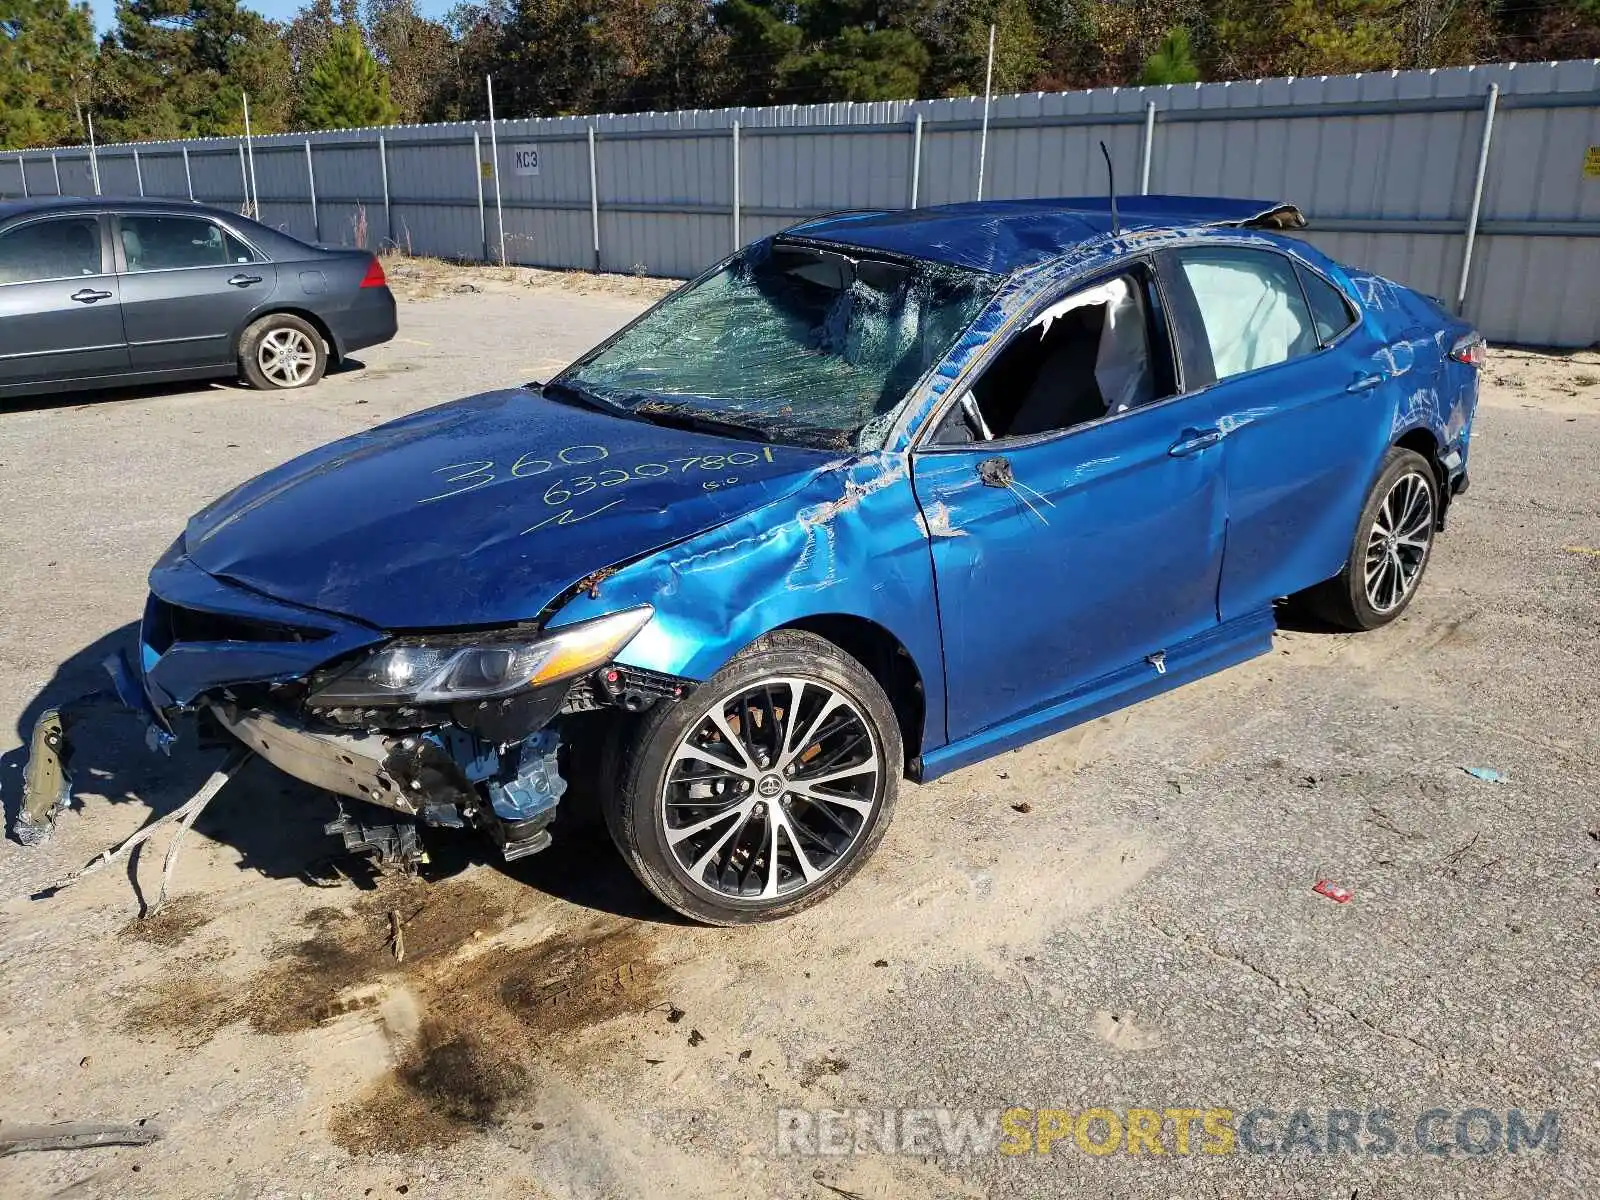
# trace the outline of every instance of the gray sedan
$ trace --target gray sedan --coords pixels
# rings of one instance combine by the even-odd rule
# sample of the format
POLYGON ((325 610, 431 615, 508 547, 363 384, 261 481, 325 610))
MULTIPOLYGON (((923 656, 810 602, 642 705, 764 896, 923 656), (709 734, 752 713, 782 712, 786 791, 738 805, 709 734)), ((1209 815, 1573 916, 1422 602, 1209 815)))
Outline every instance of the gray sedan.
POLYGON ((236 375, 258 389, 309 387, 346 354, 391 339, 397 330, 395 304, 376 256, 365 250, 321 249, 227 211, 182 202, 130 199, 65 197, 0 204, 0 397, 154 382, 236 375))

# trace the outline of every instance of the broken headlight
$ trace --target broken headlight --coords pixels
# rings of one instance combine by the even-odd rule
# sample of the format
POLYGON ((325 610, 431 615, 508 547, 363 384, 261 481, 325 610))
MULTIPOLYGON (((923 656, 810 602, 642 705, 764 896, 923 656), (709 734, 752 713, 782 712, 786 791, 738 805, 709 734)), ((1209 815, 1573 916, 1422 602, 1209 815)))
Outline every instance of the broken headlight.
POLYGON ((524 629, 465 635, 416 636, 395 639, 321 685, 308 700, 314 707, 450 703, 495 697, 564 680, 608 663, 639 631, 654 613, 647 605, 538 634, 524 629))

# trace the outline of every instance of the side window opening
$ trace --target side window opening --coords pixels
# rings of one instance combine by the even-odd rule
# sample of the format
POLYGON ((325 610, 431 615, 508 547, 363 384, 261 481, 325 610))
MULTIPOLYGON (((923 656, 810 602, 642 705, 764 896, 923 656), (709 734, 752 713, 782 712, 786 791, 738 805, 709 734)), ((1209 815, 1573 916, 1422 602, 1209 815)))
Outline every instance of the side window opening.
POLYGON ((1315 352, 1322 345, 1293 264, 1283 255, 1264 250, 1218 247, 1175 252, 1175 259, 1193 297, 1217 381, 1315 352))
POLYGON ((119 218, 121 242, 127 269, 132 272, 225 265, 231 262, 247 262, 253 259, 247 248, 210 221, 201 218, 158 215, 126 214, 119 218))
POLYGON ((1025 329, 1017 333, 974 383, 965 398, 944 422, 935 440, 943 444, 1035 435, 1064 430, 1126 411, 1175 394, 1175 380, 1150 274, 1143 267, 1077 290, 1044 309, 1025 329))
POLYGON ((59 218, 35 221, 13 228, 0 237, 0 284, 30 282, 98 275, 102 270, 99 226, 96 218, 89 216, 59 218))
POLYGON ((1356 318, 1347 299, 1332 283, 1297 262, 1296 269, 1310 306, 1311 316, 1320 344, 1326 346, 1354 323, 1356 318))

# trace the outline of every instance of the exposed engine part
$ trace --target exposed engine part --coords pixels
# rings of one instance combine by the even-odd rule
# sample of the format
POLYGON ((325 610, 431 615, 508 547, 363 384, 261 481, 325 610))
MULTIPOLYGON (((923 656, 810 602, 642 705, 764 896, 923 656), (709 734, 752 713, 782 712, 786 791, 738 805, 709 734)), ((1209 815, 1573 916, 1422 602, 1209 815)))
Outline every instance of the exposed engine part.
POLYGON ((523 857, 551 844, 548 830, 567 785, 559 766, 561 740, 556 728, 545 728, 498 744, 453 724, 401 733, 333 731, 311 727, 303 718, 260 710, 246 710, 224 703, 210 706, 211 715, 239 740, 289 774, 335 794, 392 809, 414 820, 401 826, 343 819, 328 831, 344 834, 348 848, 376 852, 381 861, 408 861, 419 852, 415 822, 448 827, 477 826, 490 834, 508 859, 523 857))
POLYGON ((346 850, 351 853, 369 855, 382 867, 413 871, 428 859, 420 843, 417 825, 411 821, 385 822, 364 821, 359 813, 352 813, 341 800, 338 818, 325 826, 325 833, 342 837, 346 850))
POLYGON ((491 780, 488 784, 490 803, 498 824, 495 831, 505 857, 509 861, 534 853, 547 847, 552 839, 546 828, 554 819, 557 806, 568 785, 560 772, 558 758, 560 740, 556 730, 546 729, 527 738, 519 747, 521 757, 516 774, 508 780, 491 780))

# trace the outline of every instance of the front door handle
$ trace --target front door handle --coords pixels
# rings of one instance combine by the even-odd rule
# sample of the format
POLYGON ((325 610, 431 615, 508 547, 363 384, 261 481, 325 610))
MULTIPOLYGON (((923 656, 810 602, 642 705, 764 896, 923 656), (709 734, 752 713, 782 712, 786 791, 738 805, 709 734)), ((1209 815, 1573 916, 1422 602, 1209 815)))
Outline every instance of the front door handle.
POLYGON ((1199 452, 1222 441, 1225 435, 1220 428, 1212 427, 1202 430, 1188 429, 1169 449, 1169 455, 1175 457, 1188 456, 1199 452))
POLYGON ((227 282, 231 285, 237 287, 242 288, 263 282, 260 276, 249 275, 240 273, 229 278, 227 282))
POLYGON ((70 297, 73 301, 85 304, 92 304, 98 301, 112 298, 112 293, 108 291, 100 291, 88 289, 81 289, 70 297))
POLYGON ((1386 381, 1386 376, 1382 373, 1358 377, 1349 384, 1346 389, 1348 393, 1356 393, 1372 389, 1381 385, 1386 381))

